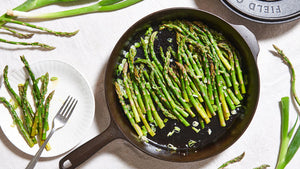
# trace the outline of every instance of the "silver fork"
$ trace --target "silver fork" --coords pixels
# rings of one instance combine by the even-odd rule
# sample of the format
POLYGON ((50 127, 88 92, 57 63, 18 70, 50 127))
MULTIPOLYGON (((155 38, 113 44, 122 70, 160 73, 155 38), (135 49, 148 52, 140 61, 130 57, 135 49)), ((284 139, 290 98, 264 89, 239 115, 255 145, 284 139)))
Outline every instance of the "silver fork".
POLYGON ((33 169, 40 157, 47 143, 55 131, 62 128, 66 124, 72 113, 78 101, 72 97, 68 96, 64 103, 59 110, 53 120, 53 123, 52 128, 48 136, 34 157, 27 166, 26 169, 33 169))

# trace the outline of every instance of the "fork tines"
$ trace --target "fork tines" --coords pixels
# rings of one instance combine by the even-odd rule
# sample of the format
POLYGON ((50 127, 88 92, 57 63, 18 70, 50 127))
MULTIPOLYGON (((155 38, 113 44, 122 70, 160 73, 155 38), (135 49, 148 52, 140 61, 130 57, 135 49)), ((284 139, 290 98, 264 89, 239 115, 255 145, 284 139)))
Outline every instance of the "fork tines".
POLYGON ((69 118, 73 111, 78 101, 78 100, 70 96, 68 96, 66 100, 60 109, 58 114, 62 114, 60 115, 63 116, 67 119, 69 119, 69 118))

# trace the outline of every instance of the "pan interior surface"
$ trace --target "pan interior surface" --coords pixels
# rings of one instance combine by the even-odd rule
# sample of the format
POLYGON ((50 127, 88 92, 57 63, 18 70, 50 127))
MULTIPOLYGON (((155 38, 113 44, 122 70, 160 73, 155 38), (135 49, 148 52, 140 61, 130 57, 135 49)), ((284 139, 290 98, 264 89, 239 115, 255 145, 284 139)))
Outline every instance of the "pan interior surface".
MULTIPOLYGON (((107 103, 113 120, 117 125, 128 141, 132 143, 135 147, 152 156, 163 160, 180 162, 193 161, 204 159, 219 153, 227 148, 231 145, 243 134, 250 122, 254 114, 258 100, 259 90, 259 78, 255 60, 254 60, 249 48, 242 38, 229 24, 213 15, 202 11, 183 8, 178 9, 177 8, 167 10, 159 11, 144 18, 135 24, 124 34, 115 47, 110 58, 108 65, 105 82, 107 103), (117 77, 115 72, 116 68, 120 63, 124 51, 128 51, 131 46, 140 41, 150 25, 154 30, 158 30, 158 26, 164 21, 169 21, 171 20, 177 20, 200 21, 206 24, 213 29, 224 34, 227 39, 237 48, 241 56, 242 70, 247 76, 248 85, 246 86, 247 92, 240 108, 237 109, 237 114, 233 115, 226 122, 226 127, 221 127, 217 116, 213 117, 211 122, 205 125, 205 128, 200 130, 198 133, 190 127, 186 127, 178 121, 169 119, 165 124, 166 126, 162 129, 158 129, 154 137, 148 136, 148 142, 142 141, 138 138, 124 114, 114 90, 113 82, 117 77), (167 135, 173 130, 176 125, 180 128, 180 132, 171 136, 167 135), (191 140, 196 142, 192 146, 188 144, 191 140), (177 148, 176 152, 170 147, 171 145, 177 148)), ((158 32, 158 37, 154 44, 155 53, 159 54, 159 46, 162 46, 166 50, 168 46, 172 46, 173 49, 177 49, 177 45, 175 41, 169 41, 170 38, 175 38, 175 34, 167 30, 163 30, 158 32)), ((143 52, 142 47, 137 48, 137 57, 142 56, 143 52)), ((191 124, 198 119, 188 117, 187 119, 191 124)))

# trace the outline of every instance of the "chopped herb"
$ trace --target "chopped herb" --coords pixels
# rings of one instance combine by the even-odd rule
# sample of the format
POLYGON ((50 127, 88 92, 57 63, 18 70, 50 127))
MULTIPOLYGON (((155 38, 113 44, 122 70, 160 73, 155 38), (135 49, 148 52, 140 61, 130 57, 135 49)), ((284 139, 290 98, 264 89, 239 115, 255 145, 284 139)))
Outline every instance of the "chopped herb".
POLYGON ((172 43, 173 39, 171 38, 167 38, 167 41, 170 43, 172 43))
POLYGON ((137 42, 133 45, 137 48, 138 48, 142 45, 141 44, 137 42))
POLYGON ((234 115, 238 113, 237 112, 236 110, 232 110, 231 113, 232 114, 234 115))
POLYGON ((128 53, 130 52, 128 52, 124 50, 123 49, 122 53, 125 58, 128 58, 128 53))
POLYGON ((195 121, 193 121, 192 124, 192 126, 197 127, 199 124, 199 122, 195 121))
POLYGON ((196 141, 192 140, 191 139, 188 143, 188 146, 191 147, 195 145, 195 143, 198 143, 196 141))
POLYGON ((18 103, 11 99, 9 101, 13 108, 13 109, 17 109, 18 107, 18 103))
POLYGON ((148 143, 149 141, 147 137, 145 136, 141 136, 141 140, 144 142, 148 143))
POLYGON ((209 127, 209 129, 207 131, 210 136, 212 132, 212 131, 209 127))
POLYGON ((174 130, 173 130, 167 134, 167 137, 172 136, 174 134, 174 130))
POLYGON ((168 143, 167 147, 172 150, 177 150, 177 147, 173 146, 175 145, 169 144, 168 143))
POLYGON ((124 58, 121 63, 122 64, 119 64, 117 69, 116 72, 118 76, 122 73, 124 65, 125 65, 126 61, 126 59, 124 58))
POLYGON ((164 122, 165 124, 168 120, 166 117, 164 120, 164 122))
POLYGON ((9 126, 13 127, 17 126, 16 125, 15 121, 13 121, 13 123, 9 126))
POLYGON ((54 81, 58 80, 58 77, 52 77, 51 76, 50 81, 54 81))
POLYGON ((175 126, 173 130, 167 134, 167 137, 171 136, 175 133, 179 133, 181 130, 179 127, 175 126))
POLYGON ((197 133, 199 133, 201 129, 198 129, 194 127, 191 128, 197 133))
POLYGON ((141 128, 144 136, 147 136, 147 130, 145 126, 142 126, 141 128))
POLYGON ((174 132, 177 133, 178 133, 182 130, 178 127, 176 125, 174 128, 174 132))
POLYGON ((155 128, 156 125, 152 123, 150 123, 150 126, 153 131, 156 132, 156 126, 155 128))
POLYGON ((153 28, 151 27, 149 27, 145 34, 146 35, 151 35, 153 31, 153 28))

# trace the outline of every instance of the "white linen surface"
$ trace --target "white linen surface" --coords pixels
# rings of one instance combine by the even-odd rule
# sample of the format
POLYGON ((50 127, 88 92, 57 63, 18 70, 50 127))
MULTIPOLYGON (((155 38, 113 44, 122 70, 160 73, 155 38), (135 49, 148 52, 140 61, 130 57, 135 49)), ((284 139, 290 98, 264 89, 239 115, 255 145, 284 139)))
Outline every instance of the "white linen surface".
MULTIPOLYGON (((96 13, 54 20, 38 22, 33 23, 56 30, 67 31, 81 30, 77 35, 69 38, 55 36, 43 33, 34 30, 35 34, 33 38, 26 41, 39 41, 58 47, 53 51, 42 51, 35 48, 11 45, 0 42, 0 65, 1 73, 5 65, 9 65, 11 71, 19 69, 22 65, 19 58, 20 55, 25 55, 30 62, 35 62, 41 60, 54 59, 63 61, 72 65, 86 77, 94 92, 96 104, 95 118, 90 130, 86 134, 86 138, 79 143, 82 144, 104 131, 108 126, 110 119, 104 96, 104 79, 106 64, 112 50, 117 41, 130 26, 143 17, 153 12, 170 7, 190 7, 205 10, 215 14, 233 24, 244 25, 256 35, 260 46, 260 51, 257 62, 260 75, 260 98, 256 113, 250 125, 242 137, 228 149, 218 155, 205 160, 187 163, 179 163, 162 161, 146 155, 125 141, 121 140, 116 140, 107 145, 79 167, 86 169, 100 168, 105 169, 175 169, 216 169, 224 162, 244 152, 246 153, 242 161, 228 167, 234 169, 249 169, 257 167, 263 164, 268 164, 274 169, 279 151, 281 118, 279 104, 281 97, 290 96, 290 74, 287 66, 269 51, 274 51, 271 44, 275 44, 283 50, 293 63, 297 75, 300 79, 300 21, 294 21, 282 24, 269 25, 257 23, 244 19, 230 11, 218 0, 146 0, 129 7, 118 11, 103 13, 96 13)), ((0 129, 0 168, 13 169, 25 168, 31 158, 13 146, 0 129)), ((50 169, 58 168, 58 162, 64 155, 52 158, 42 158, 35 168, 50 169)), ((11 9, 22 3, 25 0, 2 0, 0 7, 0 13, 5 13, 7 9, 11 9)), ((35 11, 47 12, 71 8, 67 5, 52 5, 35 11)), ((297 152, 287 168, 291 169, 300 168, 300 152, 297 152)), ((291 103, 290 110, 290 126, 294 122, 296 114, 295 108, 291 103)), ((18 39, 1 32, 0 37, 13 40, 18 39)), ((300 96, 300 82, 296 80, 296 88, 300 96)), ((84 5, 73 3, 78 6, 84 5)))

